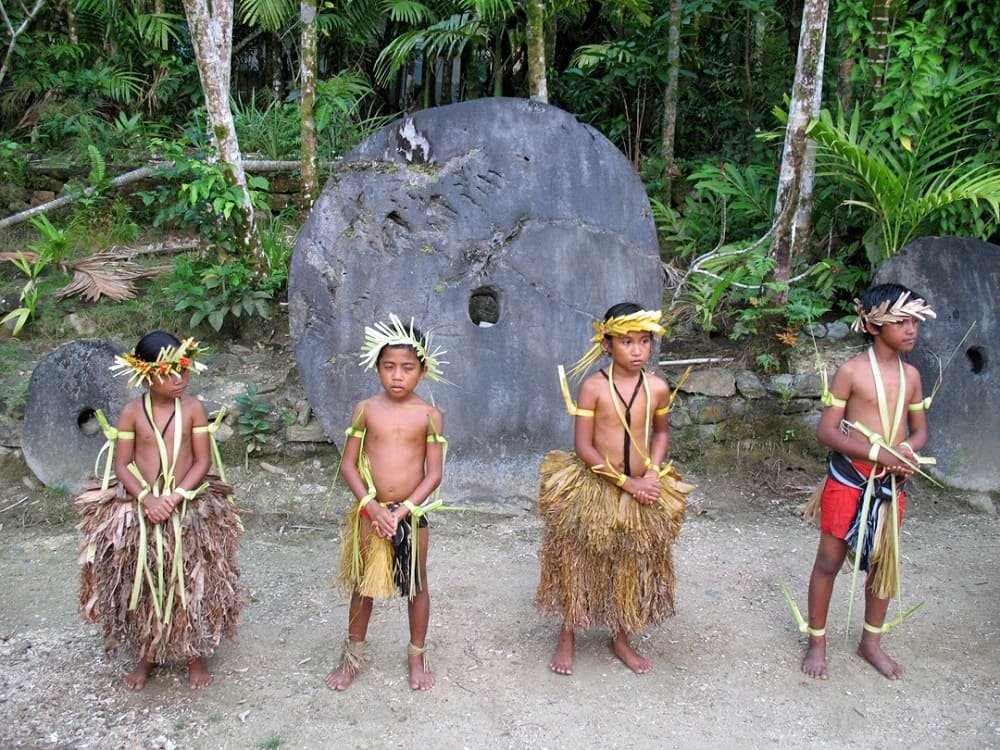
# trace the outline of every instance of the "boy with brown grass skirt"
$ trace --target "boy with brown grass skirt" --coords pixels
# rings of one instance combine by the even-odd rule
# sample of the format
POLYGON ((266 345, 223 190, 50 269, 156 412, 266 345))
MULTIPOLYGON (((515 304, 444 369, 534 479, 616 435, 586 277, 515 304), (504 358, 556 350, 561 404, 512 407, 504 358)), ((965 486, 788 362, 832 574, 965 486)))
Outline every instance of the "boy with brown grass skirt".
POLYGON ((111 370, 131 374, 130 385, 146 385, 146 394, 126 404, 114 429, 98 413, 110 450, 101 487, 86 491, 75 500, 80 516, 81 613, 86 621, 101 623, 109 651, 121 645, 138 651, 138 664, 123 680, 129 689, 142 690, 156 664, 180 658, 187 660, 190 689, 202 689, 212 681, 203 659, 211 655, 223 636, 235 641, 238 617, 246 598, 240 584, 237 545, 243 529, 232 499, 233 489, 219 477, 207 475, 214 462, 221 477, 222 469, 212 433, 219 422, 209 426, 203 403, 186 392, 191 371, 205 369, 196 359, 204 352, 191 338, 183 342, 159 330, 142 337, 133 353, 118 357, 111 370))
POLYGON ((818 504, 821 534, 809 585, 807 623, 792 603, 801 630, 808 634, 808 646, 800 669, 814 678, 826 679, 826 621, 834 580, 849 553, 857 569, 868 571, 865 587, 865 622, 857 652, 888 679, 899 679, 904 669, 883 651, 880 637, 905 617, 905 612, 892 622, 885 622, 891 596, 899 596, 899 530, 907 497, 898 487, 927 461, 916 454, 927 443, 928 431, 925 410, 930 399, 924 399, 919 371, 900 357, 914 348, 922 321, 937 316, 927 303, 912 291, 896 284, 883 284, 871 288, 855 303, 858 316, 852 328, 865 336, 871 346, 839 367, 823 397, 825 406, 817 430, 818 439, 832 450, 827 477, 806 512, 813 516, 818 504))
POLYGON ((644 370, 651 355, 654 336, 662 335, 661 312, 645 310, 633 303, 619 303, 608 310, 602 321, 595 321, 591 348, 571 370, 571 375, 581 378, 603 353, 610 355, 610 365, 583 380, 575 406, 561 366, 560 381, 569 412, 575 416, 574 452, 550 451, 542 462, 539 508, 544 524, 540 581, 535 600, 541 612, 563 619, 557 647, 549 666, 555 674, 572 675, 576 628, 605 627, 611 632, 611 652, 638 675, 650 671, 651 663, 631 647, 628 637, 672 614, 674 583, 671 546, 682 524, 687 496, 692 490, 669 466, 660 466, 668 450, 668 414, 672 398, 666 381, 644 370))

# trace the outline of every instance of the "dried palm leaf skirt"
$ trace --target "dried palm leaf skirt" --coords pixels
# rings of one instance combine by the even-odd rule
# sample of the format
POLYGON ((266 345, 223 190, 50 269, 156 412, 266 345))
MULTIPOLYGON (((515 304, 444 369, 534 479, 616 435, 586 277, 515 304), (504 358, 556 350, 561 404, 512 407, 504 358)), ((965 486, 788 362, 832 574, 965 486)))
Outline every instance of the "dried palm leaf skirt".
POLYGON ((671 545, 681 527, 688 494, 694 489, 673 472, 662 476, 660 499, 652 505, 641 505, 629 495, 593 473, 573 452, 551 451, 542 462, 539 508, 544 524, 540 581, 535 600, 542 614, 561 616, 566 627, 605 627, 613 634, 622 632, 635 633, 673 614, 674 580, 671 545))
POLYGON ((233 488, 211 476, 210 485, 189 502, 181 519, 181 505, 175 510, 181 531, 180 560, 176 560, 177 542, 172 518, 159 525, 146 522, 145 555, 140 554, 141 533, 137 501, 127 496, 121 484, 84 491, 76 500, 80 520, 77 527, 82 533, 79 556, 81 571, 80 608, 85 621, 101 623, 108 651, 123 647, 160 663, 171 660, 210 656, 223 636, 235 641, 238 617, 247 597, 239 581, 237 547, 243 528, 232 500, 233 488), (137 566, 142 577, 135 607, 130 609, 137 566), (176 583, 183 580, 183 589, 176 583))

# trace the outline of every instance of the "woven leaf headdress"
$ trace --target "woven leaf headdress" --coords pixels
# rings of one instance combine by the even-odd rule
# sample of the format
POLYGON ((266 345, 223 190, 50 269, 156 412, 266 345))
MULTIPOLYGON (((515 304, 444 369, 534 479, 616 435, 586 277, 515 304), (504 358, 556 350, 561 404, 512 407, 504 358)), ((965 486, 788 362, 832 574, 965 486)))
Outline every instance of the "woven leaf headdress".
POLYGON ((636 312, 625 315, 613 317, 607 320, 598 320, 593 322, 594 334, 591 339, 592 345, 584 355, 570 368, 570 375, 575 379, 580 379, 600 357, 603 351, 602 342, 605 336, 615 337, 646 330, 656 336, 661 336, 666 332, 661 324, 662 310, 641 310, 636 312))
POLYGON ((414 333, 414 325, 412 317, 408 329, 397 315, 390 313, 388 323, 380 322, 371 327, 365 327, 365 341, 361 349, 360 363, 366 370, 375 367, 379 352, 386 346, 405 345, 413 348, 424 367, 426 377, 432 381, 445 383, 440 366, 448 363, 439 357, 446 353, 444 349, 432 347, 431 333, 424 333, 420 339, 414 333))
POLYGON ((898 323, 912 317, 920 321, 930 318, 936 318, 936 313, 927 303, 924 299, 917 297, 910 298, 910 292, 905 292, 893 302, 886 300, 867 311, 864 310, 861 300, 856 298, 854 302, 856 312, 858 316, 852 324, 852 330, 859 333, 864 332, 866 322, 879 326, 889 323, 898 323))
POLYGON ((155 362, 148 362, 130 353, 116 356, 115 361, 110 368, 115 377, 125 373, 131 373, 128 382, 129 387, 150 386, 154 377, 161 383, 168 377, 180 377, 181 373, 189 369, 198 372, 204 371, 207 366, 196 360, 208 350, 202 347, 192 338, 188 338, 176 346, 162 347, 155 362))

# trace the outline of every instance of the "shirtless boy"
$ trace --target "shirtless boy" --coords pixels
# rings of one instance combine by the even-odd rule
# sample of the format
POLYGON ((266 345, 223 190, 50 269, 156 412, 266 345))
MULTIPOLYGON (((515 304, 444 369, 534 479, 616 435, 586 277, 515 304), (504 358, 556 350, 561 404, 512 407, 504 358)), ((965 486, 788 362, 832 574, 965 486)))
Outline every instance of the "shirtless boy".
POLYGON ((631 302, 610 307, 602 321, 596 321, 592 348, 570 371, 579 378, 604 354, 611 356, 609 367, 584 379, 575 406, 570 399, 568 385, 560 372, 568 410, 575 416, 574 453, 551 451, 542 463, 539 508, 545 525, 542 549, 541 576, 536 598, 541 613, 560 616, 562 622, 557 647, 549 666, 554 673, 568 675, 573 673, 576 627, 604 626, 611 634, 611 652, 636 674, 649 672, 652 663, 631 646, 628 636, 656 623, 673 612, 672 542, 680 528, 688 494, 693 489, 668 467, 661 466, 668 449, 669 386, 662 378, 644 371, 653 349, 653 335, 662 335, 661 311, 648 311, 631 302))
POLYGON ((123 679, 128 689, 142 690, 156 664, 182 658, 187 660, 190 689, 202 689, 213 680, 203 660, 212 653, 223 635, 235 640, 238 615, 244 603, 236 551, 243 530, 232 499, 233 487, 207 474, 212 467, 211 434, 203 404, 187 392, 191 370, 205 368, 197 360, 203 351, 191 338, 183 342, 162 330, 145 335, 132 353, 119 357, 112 369, 131 375, 130 384, 147 386, 147 393, 124 406, 116 429, 105 429, 115 447, 113 467, 117 482, 83 493, 77 500, 84 537, 81 546, 81 610, 86 621, 101 621, 109 648, 122 643, 139 651, 138 665, 123 679))
POLYGON ((890 597, 898 595, 897 561, 899 540, 894 540, 892 511, 894 496, 898 509, 897 532, 905 506, 905 494, 896 488, 912 475, 918 463, 917 453, 927 443, 928 433, 920 373, 899 356, 914 349, 922 319, 937 317, 924 300, 911 291, 895 283, 871 287, 856 303, 858 316, 853 329, 864 334, 872 346, 843 364, 835 373, 817 431, 818 439, 832 450, 828 476, 822 490, 820 512, 821 536, 808 590, 808 644, 801 671, 815 678, 827 678, 825 625, 834 582, 849 549, 854 553, 861 523, 867 526, 866 541, 874 542, 879 535, 874 531, 876 524, 888 524, 885 543, 863 547, 859 569, 868 571, 865 588, 865 623, 857 653, 889 679, 899 679, 904 669, 882 649, 881 636, 892 626, 885 623, 890 597), (870 483, 872 495, 870 519, 860 519, 863 496, 870 483), (870 439, 861 426, 874 436, 870 439))
POLYGON ((429 338, 392 315, 389 323, 367 329, 362 364, 376 368, 383 391, 355 406, 343 454, 341 474, 358 502, 349 515, 339 580, 351 593, 347 641, 339 664, 324 679, 329 688, 339 691, 347 689, 359 671, 374 598, 389 598, 398 590, 408 596, 409 635, 408 660, 410 687, 415 690, 428 690, 435 684, 434 675, 424 667, 424 654, 430 607, 426 564, 429 536, 423 505, 441 483, 443 464, 443 415, 414 392, 423 377, 440 380, 438 351, 431 352, 429 338))

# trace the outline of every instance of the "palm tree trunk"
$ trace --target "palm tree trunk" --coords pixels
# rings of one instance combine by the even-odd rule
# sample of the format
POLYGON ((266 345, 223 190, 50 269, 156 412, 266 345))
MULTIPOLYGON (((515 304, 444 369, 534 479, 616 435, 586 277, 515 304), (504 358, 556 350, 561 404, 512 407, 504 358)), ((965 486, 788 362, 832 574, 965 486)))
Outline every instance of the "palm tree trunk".
POLYGON ((300 6, 301 26, 301 68, 300 79, 301 83, 300 114, 301 152, 300 188, 305 206, 310 209, 318 195, 317 154, 318 149, 314 106, 316 95, 317 51, 317 0, 301 0, 300 6))
POLYGON ((241 211, 242 218, 237 227, 240 249, 254 272, 254 278, 259 281, 266 274, 267 263, 260 240, 229 101, 230 93, 233 14, 233 0, 214 0, 211 13, 205 0, 183 0, 185 10, 205 101, 210 134, 230 184, 240 188, 243 196, 241 211))
POLYGON ((527 0, 527 19, 526 36, 529 88, 530 98, 548 103, 547 84, 545 34, 545 0, 527 0))
MULTIPOLYGON (((802 245, 802 239, 796 236, 795 230, 798 225, 808 226, 809 219, 797 216, 804 191, 811 202, 811 183, 815 151, 807 148, 806 129, 815 107, 817 111, 822 87, 823 61, 829 5, 829 0, 806 0, 803 11, 795 76, 793 84, 781 164, 774 215, 775 223, 771 253, 776 261, 771 280, 786 283, 791 276, 791 268, 795 250, 802 245)), ((776 293, 777 302, 783 302, 787 297, 787 288, 776 293)), ((803 210, 809 211, 810 207, 807 201, 803 210)))
POLYGON ((868 53, 871 73, 869 101, 873 103, 878 101, 884 81, 886 68, 888 61, 888 37, 892 0, 873 0, 870 15, 872 30, 872 43, 868 53))
POLYGON ((672 181, 677 175, 674 161, 679 71, 681 4, 681 0, 670 0, 669 13, 667 60, 667 80, 664 88, 663 101, 663 116, 661 134, 661 155, 664 163, 662 177, 665 184, 665 191, 669 202, 672 189, 672 181))

